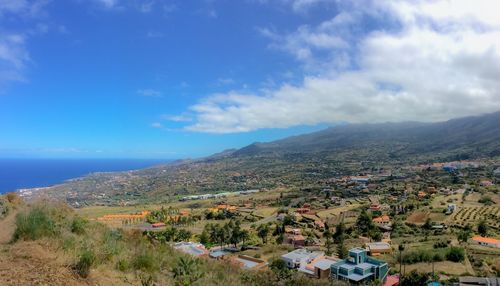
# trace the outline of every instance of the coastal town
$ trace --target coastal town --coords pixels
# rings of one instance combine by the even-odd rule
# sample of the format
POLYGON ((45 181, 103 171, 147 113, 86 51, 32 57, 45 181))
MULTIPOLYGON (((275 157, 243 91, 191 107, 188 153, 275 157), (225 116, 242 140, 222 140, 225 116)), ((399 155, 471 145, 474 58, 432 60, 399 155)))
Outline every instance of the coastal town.
POLYGON ((459 283, 463 285, 483 285, 484 276, 496 275, 500 268, 500 197, 499 193, 500 170, 498 165, 477 161, 457 161, 405 167, 396 171, 386 170, 328 179, 328 187, 294 190, 283 188, 184 196, 169 204, 114 207, 98 206, 80 209, 84 217, 102 222, 114 228, 140 229, 149 240, 170 243, 176 250, 201 259, 215 260, 236 265, 246 270, 275 269, 281 267, 304 274, 312 279, 335 280, 357 285, 377 284, 390 286, 424 272, 437 283, 459 283))

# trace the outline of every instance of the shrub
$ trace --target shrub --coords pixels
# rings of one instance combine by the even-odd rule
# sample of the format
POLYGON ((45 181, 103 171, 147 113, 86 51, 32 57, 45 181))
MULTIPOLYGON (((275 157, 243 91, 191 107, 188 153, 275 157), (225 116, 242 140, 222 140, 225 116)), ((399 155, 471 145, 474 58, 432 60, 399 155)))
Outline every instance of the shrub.
POLYGON ((143 251, 143 252, 135 256, 132 263, 133 267, 136 269, 147 271, 152 271, 156 268, 155 265, 155 258, 151 252, 149 251, 143 251))
POLYGON ((147 274, 142 274, 142 272, 139 276, 141 282, 141 286, 150 286, 154 285, 153 282, 153 278, 152 276, 147 274))
POLYGON ((111 230, 107 229, 104 230, 102 247, 101 245, 100 249, 100 253, 99 258, 104 261, 111 260, 112 257, 120 254, 123 247, 120 243, 123 237, 122 234, 119 230, 111 230))
POLYGON ((79 260, 75 266, 75 269, 78 274, 83 278, 87 278, 89 274, 90 270, 90 268, 93 264, 95 261, 95 254, 90 250, 84 250, 82 254, 80 256, 79 260))
POLYGON ((124 272, 128 270, 130 266, 128 261, 124 259, 120 259, 117 263, 116 268, 120 271, 124 272))
POLYGON ((16 228, 13 239, 16 241, 20 239, 29 240, 36 240, 44 237, 48 237, 53 236, 56 232, 56 228, 54 220, 51 217, 47 208, 43 207, 34 207, 27 213, 21 213, 17 215, 15 223, 16 224, 16 228))
POLYGON ((175 285, 184 286, 192 285, 195 282, 204 276, 204 272, 201 270, 200 263, 199 259, 194 259, 190 257, 181 257, 177 262, 176 266, 172 270, 173 274, 174 272, 175 285))
POLYGON ((437 241, 439 242, 435 242, 433 246, 435 249, 440 248, 444 248, 448 247, 448 243, 445 241, 437 241))
POLYGON ((72 221, 71 224, 71 232, 78 234, 82 234, 85 233, 85 228, 87 224, 87 220, 77 216, 75 216, 72 221))
POLYGON ((21 201, 21 199, 18 194, 14 192, 11 192, 6 194, 6 197, 9 203, 14 204, 19 204, 21 201))
POLYGON ((446 255, 447 260, 454 262, 462 262, 464 259, 465 258, 464 249, 460 247, 451 247, 446 255))

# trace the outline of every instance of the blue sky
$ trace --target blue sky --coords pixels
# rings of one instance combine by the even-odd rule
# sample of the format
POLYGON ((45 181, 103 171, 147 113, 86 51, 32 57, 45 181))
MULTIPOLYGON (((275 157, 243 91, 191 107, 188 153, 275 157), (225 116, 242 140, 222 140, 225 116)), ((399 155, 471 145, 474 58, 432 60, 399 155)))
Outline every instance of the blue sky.
POLYGON ((255 141, 267 141, 316 130, 342 122, 376 122, 410 120, 434 121, 500 110, 499 82, 499 25, 493 1, 478 1, 473 10, 466 1, 455 1, 452 7, 425 1, 400 2, 366 1, 290 0, 195 1, 121 0, 33 0, 0 0, 0 157, 59 157, 178 158, 203 156, 228 148, 241 147, 255 141), (481 67, 474 63, 485 61, 481 67))

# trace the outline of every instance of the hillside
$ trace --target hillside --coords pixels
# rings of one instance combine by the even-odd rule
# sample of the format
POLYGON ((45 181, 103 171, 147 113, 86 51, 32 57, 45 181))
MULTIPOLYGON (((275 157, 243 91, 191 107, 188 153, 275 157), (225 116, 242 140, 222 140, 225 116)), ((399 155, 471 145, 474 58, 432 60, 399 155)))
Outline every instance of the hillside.
POLYGON ((356 149, 371 148, 375 151, 389 151, 387 147, 399 147, 394 155, 399 155, 401 160, 416 156, 429 154, 434 155, 439 152, 460 155, 467 157, 486 156, 496 156, 500 154, 498 142, 500 138, 500 112, 480 116, 462 118, 436 123, 405 122, 401 123, 365 124, 344 125, 330 128, 314 133, 291 137, 268 143, 255 143, 236 151, 233 155, 240 156, 271 154, 303 153, 308 154, 329 151, 340 151, 351 148, 356 149))
POLYGON ((35 192, 34 196, 48 196, 54 198, 63 198, 75 206, 94 203, 107 204, 147 202, 165 202, 183 195, 258 188, 272 188, 281 186, 298 188, 314 186, 324 186, 324 181, 335 176, 350 175, 369 170, 389 169, 412 164, 479 158, 492 158, 500 155, 500 112, 480 116, 455 119, 444 122, 432 123, 407 122, 403 123, 365 124, 351 124, 333 127, 317 132, 266 143, 255 143, 238 150, 228 150, 208 157, 195 160, 180 160, 167 165, 135 171, 116 173, 100 173, 77 179, 46 189, 42 192, 35 192))
MULTIPOLYGON (((328 281, 312 280, 305 276, 297 273, 291 274, 284 279, 269 270, 253 271, 242 270, 237 264, 211 260, 207 257, 195 258, 174 249, 171 244, 165 241, 159 242, 144 235, 141 231, 128 229, 113 229, 102 223, 88 220, 63 204, 55 204, 45 201, 29 204, 19 201, 15 204, 9 204, 10 210, 6 217, 0 218, 0 285, 132 285, 232 285, 236 286, 257 285, 346 285, 342 283, 332 283, 328 281)), ((5 201, 1 195, 0 200, 5 201)))

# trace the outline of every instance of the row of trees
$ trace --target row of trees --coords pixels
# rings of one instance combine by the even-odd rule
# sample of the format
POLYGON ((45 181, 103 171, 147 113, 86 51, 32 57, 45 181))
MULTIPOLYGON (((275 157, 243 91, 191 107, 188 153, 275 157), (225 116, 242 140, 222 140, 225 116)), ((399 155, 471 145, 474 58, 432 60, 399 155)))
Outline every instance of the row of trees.
POLYGON ((192 232, 189 231, 184 229, 181 229, 173 227, 169 227, 162 231, 146 231, 145 230, 144 235, 150 239, 155 240, 161 242, 176 242, 185 241, 189 240, 192 236, 192 232))
POLYGON ((180 214, 180 209, 169 206, 167 209, 163 207, 159 210, 155 210, 150 212, 146 217, 146 221, 151 224, 161 222, 171 225, 176 226, 189 226, 193 225, 198 221, 203 218, 199 215, 192 215, 185 216, 180 214))
POLYGON ((241 241, 244 246, 250 235, 248 230, 242 229, 240 221, 236 220, 230 220, 229 222, 223 225, 219 224, 207 224, 204 229, 199 238, 201 243, 209 247, 213 245, 218 245, 222 247, 225 245, 232 244, 235 248, 241 241))

